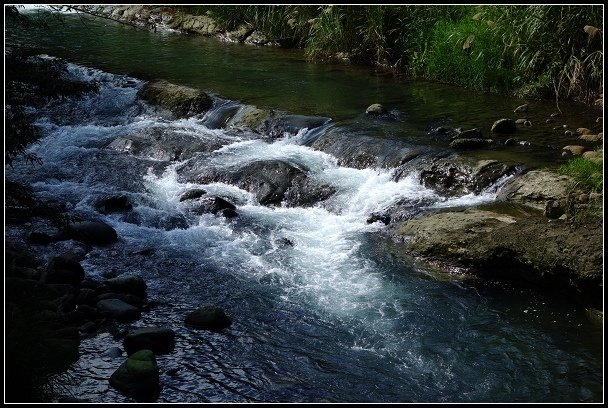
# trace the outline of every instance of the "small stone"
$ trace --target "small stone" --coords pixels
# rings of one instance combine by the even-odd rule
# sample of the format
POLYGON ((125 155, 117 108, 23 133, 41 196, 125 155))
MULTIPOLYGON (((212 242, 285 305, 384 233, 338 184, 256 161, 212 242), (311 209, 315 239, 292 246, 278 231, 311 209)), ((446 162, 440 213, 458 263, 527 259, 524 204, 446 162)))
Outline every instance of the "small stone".
POLYGON ((135 320, 139 318, 141 314, 139 309, 129 304, 118 299, 105 299, 97 302, 97 308, 103 312, 107 313, 113 318, 118 320, 125 321, 135 320))
POLYGON ((602 123, 603 121, 603 117, 599 117, 596 119, 596 123, 602 123))
POLYGON ((569 130, 566 130, 564 133, 565 136, 567 137, 571 137, 573 136, 573 132, 569 130))
POLYGON ((549 118, 545 120, 545 123, 553 123, 554 121, 554 119, 550 118, 549 118))
POLYGON ((371 105, 366 109, 366 113, 372 115, 380 115, 386 113, 386 110, 383 105, 376 103, 371 105))
POLYGON ((115 278, 109 279, 105 282, 110 288, 112 291, 120 293, 128 293, 141 298, 145 298, 146 296, 147 286, 145 282, 142 277, 136 274, 130 273, 126 273, 115 278))
POLYGON ((576 133, 579 135, 586 135, 594 133, 589 129, 587 128, 577 128, 576 133))
POLYGON ((590 142, 597 142, 602 140, 603 138, 603 134, 599 134, 595 135, 591 134, 583 134, 579 136, 579 139, 584 140, 590 142))
POLYGON ((564 210, 560 204, 560 203, 554 200, 549 200, 546 204, 544 212, 544 214, 547 218, 552 219, 557 219, 564 214, 564 210))
POLYGON ((527 121, 524 121, 523 125, 526 127, 530 127, 532 126, 532 122, 529 120, 525 120, 527 121))
POLYGON ((581 154, 585 151, 585 147, 584 146, 576 145, 570 145, 563 147, 562 151, 563 150, 569 152, 573 155, 578 156, 583 155, 581 154))
POLYGON ((515 123, 518 124, 524 124, 525 121, 527 121, 527 119, 520 118, 520 119, 515 120, 515 123))
POLYGON ((561 113, 557 112, 553 112, 550 116, 554 118, 556 117, 560 117, 561 115, 561 113))
POLYGON ((509 146, 514 145, 518 144, 516 140, 512 138, 508 138, 505 142, 505 145, 509 146))

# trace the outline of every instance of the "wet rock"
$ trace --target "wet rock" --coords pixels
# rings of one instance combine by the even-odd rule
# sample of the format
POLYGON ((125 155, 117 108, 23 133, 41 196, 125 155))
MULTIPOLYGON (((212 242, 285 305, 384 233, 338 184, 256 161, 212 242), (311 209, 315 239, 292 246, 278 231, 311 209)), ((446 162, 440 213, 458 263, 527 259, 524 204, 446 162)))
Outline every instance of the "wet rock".
POLYGON ((46 283, 52 283, 78 285, 84 279, 85 275, 84 270, 80 264, 76 255, 70 252, 68 252, 56 257, 55 257, 50 261, 46 272, 43 276, 43 281, 46 283))
POLYGON ((212 36, 218 34, 220 29, 215 22, 210 16, 204 15, 176 14, 171 20, 169 24, 170 28, 190 33, 195 33, 207 36, 212 36))
POLYGON ((523 125, 525 121, 526 123, 527 119, 525 119, 519 118, 521 119, 516 119, 515 122, 517 124, 521 124, 523 125))
POLYGON ((386 110, 383 105, 377 103, 370 105, 366 110, 366 114, 373 115, 380 115, 386 113, 386 110))
POLYGON ((233 209, 228 208, 223 210, 222 211, 222 215, 226 218, 228 219, 237 217, 238 215, 238 213, 233 209))
POLYGON ((565 136, 567 137, 571 137, 573 136, 573 132, 569 130, 566 130, 564 133, 565 136))
POLYGON ((179 201, 182 202, 186 200, 190 200, 199 198, 206 194, 206 191, 201 189, 193 189, 186 192, 180 196, 180 197, 179 201))
POLYGON ((268 120, 274 115, 274 111, 260 109, 251 105, 242 105, 231 119, 227 122, 226 127, 228 129, 249 130, 254 131, 258 131, 264 124, 268 120))
POLYGON ((561 113, 559 112, 553 112, 550 116, 554 118, 562 116, 561 115, 561 113))
POLYGON ((585 151, 585 147, 584 146, 576 145, 569 145, 562 148, 563 152, 568 152, 573 155, 576 156, 580 156, 585 151))
POLYGON ((598 123, 602 123, 603 121, 603 117, 598 117, 595 122, 598 123))
POLYGON ((208 137, 197 135, 194 131, 188 132, 167 127, 152 126, 137 130, 132 133, 118 137, 105 148, 139 157, 163 161, 171 161, 184 160, 192 157, 200 152, 209 152, 218 149, 225 143, 220 138, 208 137))
POLYGON ((185 321, 186 325, 194 327, 194 328, 203 329, 214 331, 218 331, 230 326, 232 324, 232 320, 228 317, 222 309, 213 305, 204 305, 187 315, 185 321))
POLYGON ((96 206, 100 212, 104 214, 108 214, 116 212, 123 212, 132 210, 132 205, 129 201, 128 197, 124 195, 114 196, 106 198, 99 200, 96 206))
POLYGON ((521 105, 516 108, 515 107, 514 113, 523 113, 528 112, 529 106, 528 104, 523 104, 525 105, 521 105))
MULTIPOLYGON (((241 167, 224 170, 205 167, 199 170, 196 168, 191 170, 186 167, 177 170, 181 180, 189 181, 201 184, 216 182, 222 182, 233 185, 253 193, 260 204, 270 206, 281 205, 289 189, 294 185, 300 185, 306 177, 305 172, 281 160, 265 160, 247 163, 241 167)), ((305 191, 300 191, 301 198, 309 198, 305 191)))
POLYGON ((140 98, 169 111, 179 118, 191 116, 205 112, 211 108, 213 104, 212 99, 205 93, 196 89, 173 84, 162 80, 147 83, 137 94, 140 98))
POLYGON ((514 120, 510 119, 503 118, 495 121, 490 130, 494 133, 504 134, 515 133, 516 131, 516 125, 514 120))
POLYGON ((550 124, 548 123, 553 123, 554 121, 554 119, 553 118, 549 118, 545 120, 545 123, 550 124))
POLYGON ((126 351, 129 356, 139 350, 148 349, 152 351, 156 354, 166 354, 171 352, 175 344, 175 332, 169 328, 161 327, 148 327, 130 330, 124 338, 123 343, 126 351))
POLYGON ((103 358, 104 357, 112 358, 113 359, 122 357, 123 352, 122 351, 119 347, 111 347, 102 354, 103 358))
POLYGON ((154 353, 150 350, 140 350, 129 357, 111 376, 109 380, 111 386, 117 389, 126 395, 134 398, 140 402, 152 402, 157 398, 160 391, 159 370, 154 353))
POLYGON ((280 248, 294 247, 294 245, 295 245, 293 241, 287 238, 283 237, 276 240, 275 239, 275 244, 280 248))
POLYGON ((506 183, 498 193, 497 200, 501 200, 514 202, 530 206, 538 209, 544 211, 547 201, 558 201, 567 196, 571 190, 575 182, 571 177, 550 172, 544 171, 531 171, 513 179, 506 183))
POLYGON ((337 190, 336 187, 325 184, 319 185, 307 178, 301 177, 296 177, 289 188, 285 191, 283 203, 290 207, 310 207, 318 203, 326 200, 335 194, 337 190))
POLYGON ((391 219, 390 215, 381 213, 374 213, 369 216, 367 220, 366 219, 367 224, 371 224, 379 221, 386 225, 390 223, 391 219))
POLYGON ((138 319, 140 317, 141 313, 139 309, 121 300, 117 299, 106 299, 100 300, 97 304, 97 308, 101 311, 107 314, 111 317, 121 321, 129 321, 138 319))
POLYGON ((120 293, 127 293, 142 298, 146 297, 147 286, 145 282, 142 277, 136 274, 130 273, 126 273, 115 278, 106 280, 105 282, 112 291, 120 293))
POLYGON ((515 166, 511 166, 495 161, 474 161, 461 157, 434 159, 421 165, 418 170, 420 175, 420 179, 423 185, 428 188, 432 188, 442 195, 448 197, 467 194, 472 192, 479 193, 493 184, 500 178, 507 175, 514 174, 519 171, 515 166))
POLYGON ((505 141, 505 145, 510 146, 519 144, 518 143, 515 139, 511 138, 510 138, 505 141))
POLYGON ((89 321, 79 327, 79 331, 83 333, 91 334, 97 330, 98 326, 95 322, 89 321))
MULTIPOLYGON (((224 211, 225 210, 229 210, 236 211, 236 206, 228 201, 220 197, 214 196, 206 196, 201 198, 200 198, 195 202, 191 204, 191 211, 197 214, 201 214, 208 213, 216 214, 224 211)), ((230 213, 227 214, 231 215, 230 213)))
POLYGON ((523 125, 526 127, 530 127, 532 126, 532 122, 528 120, 524 121, 523 125))
POLYGON ((104 222, 98 221, 83 221, 70 224, 67 228, 66 232, 68 236, 75 240, 91 245, 97 245, 104 246, 112 244, 118 240, 117 234, 114 228, 104 222))
POLYGON ((471 138, 459 138, 452 141, 449 146, 454 149, 473 149, 485 147, 493 141, 491 139, 471 138))
POLYGON ((587 128, 577 128, 576 130, 576 134, 579 135, 588 135, 593 134, 593 131, 587 128))
POLYGON ((457 133, 456 135, 452 137, 452 140, 457 139, 475 139, 482 138, 482 132, 477 128, 467 130, 463 131, 456 129, 457 133))

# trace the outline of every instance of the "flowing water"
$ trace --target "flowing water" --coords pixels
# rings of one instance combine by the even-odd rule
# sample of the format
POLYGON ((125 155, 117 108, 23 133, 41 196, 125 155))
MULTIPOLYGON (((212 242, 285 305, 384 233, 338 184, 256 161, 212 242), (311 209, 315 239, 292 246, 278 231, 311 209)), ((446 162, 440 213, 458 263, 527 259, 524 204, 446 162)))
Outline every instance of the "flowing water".
MULTIPOLYGON (((436 274, 413 261, 393 254, 382 235, 383 224, 365 222, 369 214, 403 201, 416 210, 492 202, 495 190, 450 199, 422 186, 415 172, 394 182, 392 168, 356 169, 340 165, 337 157, 309 147, 309 141, 332 131, 370 136, 402 146, 440 149, 440 142, 428 134, 430 127, 441 124, 488 128, 495 116, 508 113, 520 102, 433 84, 405 83, 353 67, 312 65, 303 61, 302 52, 228 44, 166 32, 152 33, 91 19, 84 26, 76 17, 67 15, 49 30, 7 31, 7 41, 35 49, 36 53, 68 59, 70 77, 99 83, 100 91, 78 100, 57 100, 35 113, 44 137, 30 150, 44 160, 40 169, 18 162, 6 175, 12 179, 31 183, 37 194, 67 202, 68 209, 87 218, 102 219, 118 230, 119 242, 108 248, 93 248, 82 263, 87 274, 98 279, 113 273, 135 272, 146 278, 149 298, 160 303, 131 326, 164 325, 178 333, 174 352, 157 357, 161 373, 161 402, 597 402, 603 399, 602 326, 588 318, 583 309, 527 289, 489 282, 474 284, 436 274), (311 207, 262 206, 250 192, 222 183, 196 184, 179 176, 188 162, 222 171, 254 161, 277 159, 304 170, 313 184, 333 186, 337 192, 330 199, 311 207), (105 147, 115 139, 154 126, 199 140, 220 140, 222 148, 179 162, 169 162, 120 153, 105 147), (167 120, 137 98, 137 91, 153 76, 215 93, 216 103, 210 112, 187 119, 167 120), (313 128, 296 128, 270 140, 255 134, 212 126, 227 108, 245 103, 329 120, 313 128), (181 195, 194 187, 236 202, 239 217, 229 219, 211 214, 193 215, 179 200, 181 195), (186 313, 205 303, 219 304, 235 322, 220 333, 192 330, 182 324, 186 313), (100 196, 125 194, 134 206, 131 214, 100 215, 94 204, 100 196), (392 110, 389 120, 370 120, 361 113, 372 102, 382 102, 392 110)), ((126 402, 131 400, 109 386, 108 378, 125 359, 103 356, 110 347, 123 345, 108 332, 82 339, 80 359, 68 373, 68 392, 89 402, 126 402)), ((560 147, 547 142, 553 135, 536 129, 525 135, 535 143, 510 151, 494 149, 486 154, 533 166, 558 161, 560 147)), ((51 256, 66 242, 40 248, 42 256, 51 256)), ((571 117, 583 122, 594 115, 581 110, 571 117)), ((538 102, 535 109, 548 115, 554 107, 538 102)))

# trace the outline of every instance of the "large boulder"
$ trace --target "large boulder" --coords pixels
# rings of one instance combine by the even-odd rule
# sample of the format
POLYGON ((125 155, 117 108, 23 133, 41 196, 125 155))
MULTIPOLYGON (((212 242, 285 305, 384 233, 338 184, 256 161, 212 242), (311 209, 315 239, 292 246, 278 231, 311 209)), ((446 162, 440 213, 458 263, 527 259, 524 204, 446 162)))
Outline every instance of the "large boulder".
POLYGON ((575 180, 568 176, 546 171, 535 170, 524 174, 511 180, 504 185, 497 195, 497 200, 509 201, 527 205, 538 209, 544 211, 548 201, 560 201, 566 198, 575 184, 575 180))
POLYGON ((179 180, 201 184, 220 182, 233 185, 253 193, 260 204, 270 206, 281 205, 286 199, 285 204, 289 206, 297 206, 305 204, 313 204, 318 199, 326 199, 331 189, 327 186, 317 186, 310 182, 306 182, 307 177, 306 172, 286 162, 279 160, 261 160, 247 163, 239 167, 234 167, 226 169, 212 168, 194 163, 188 163, 178 170, 179 180), (321 189, 325 193, 320 193, 321 189))
POLYGON ((199 152, 208 152, 213 151, 219 148, 224 144, 220 138, 214 137, 205 137, 205 135, 198 135, 193 131, 187 131, 171 128, 159 126, 147 127, 126 135, 120 136, 111 142, 106 148, 129 154, 138 157, 166 161, 184 160, 192 157, 199 152))
POLYGON ((175 344, 175 332, 169 328, 159 327, 147 327, 145 328, 139 328, 128 331, 123 341, 126 353, 130 355, 140 350, 148 349, 157 354, 163 354, 170 353, 175 344))
POLYGON ((538 287, 569 294, 582 301, 596 306, 602 303, 603 249, 601 220, 586 224, 574 224, 533 216, 520 217, 502 212, 469 209, 462 212, 447 212, 434 214, 402 223, 396 228, 397 234, 408 242, 406 251, 421 255, 437 264, 445 264, 447 269, 456 266, 462 267, 477 275, 493 279, 523 281, 538 287))
POLYGON ((228 317, 222 309, 213 305, 204 305, 193 311, 188 314, 185 319, 185 324, 194 328, 203 329, 214 331, 218 331, 230 326, 232 324, 232 320, 228 317))
POLYGON ((260 130, 268 119, 275 115, 275 112, 270 110, 260 109, 251 105, 242 105, 231 119, 227 121, 226 128, 230 129, 247 130, 260 132, 260 130))
POLYGON ((211 97, 204 92, 193 88, 178 85, 170 83, 164 80, 160 80, 147 83, 138 93, 138 96, 145 101, 169 111, 178 118, 191 116, 205 112, 211 108, 213 104, 211 97))
POLYGON ((126 395, 131 397, 140 402, 152 402, 157 398, 160 391, 159 370, 154 353, 150 350, 140 350, 129 357, 111 376, 109 380, 111 386, 117 389, 126 395))

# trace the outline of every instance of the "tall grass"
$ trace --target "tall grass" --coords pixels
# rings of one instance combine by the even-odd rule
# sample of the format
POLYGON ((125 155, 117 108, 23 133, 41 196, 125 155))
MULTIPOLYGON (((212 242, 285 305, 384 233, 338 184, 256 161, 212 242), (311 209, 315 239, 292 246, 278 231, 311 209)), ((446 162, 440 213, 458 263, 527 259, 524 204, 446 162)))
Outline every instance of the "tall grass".
POLYGON ((182 11, 212 16, 225 30, 234 29, 241 24, 247 24, 283 45, 304 47, 307 57, 312 61, 330 62, 340 60, 378 65, 397 73, 417 78, 441 81, 497 92, 508 92, 527 97, 548 97, 576 99, 590 103, 602 95, 603 75, 603 10, 601 5, 427 5, 318 5, 314 6, 272 5, 200 6, 179 6, 182 11))
POLYGON ((558 168, 558 172, 572 177, 582 185, 587 187, 596 191, 602 191, 603 185, 603 163, 600 161, 596 161, 583 157, 576 157, 558 168))

